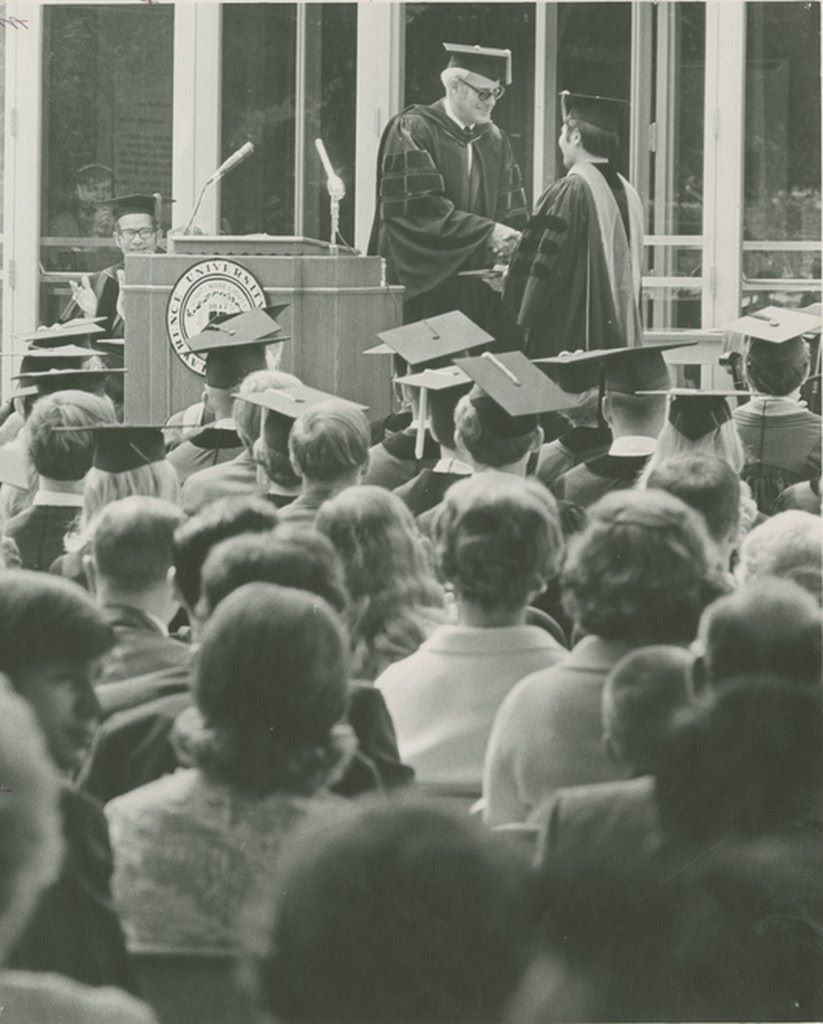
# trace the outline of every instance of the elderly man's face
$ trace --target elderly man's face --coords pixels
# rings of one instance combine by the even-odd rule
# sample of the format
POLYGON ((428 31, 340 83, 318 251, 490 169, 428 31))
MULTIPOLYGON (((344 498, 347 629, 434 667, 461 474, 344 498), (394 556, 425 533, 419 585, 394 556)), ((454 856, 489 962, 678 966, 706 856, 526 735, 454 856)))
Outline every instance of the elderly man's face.
POLYGON ((149 214, 141 213, 123 214, 118 220, 114 234, 115 241, 122 252, 151 252, 155 249, 157 242, 157 231, 153 219, 149 214))
POLYGON ((500 83, 472 72, 464 71, 456 82, 450 96, 451 103, 455 114, 465 125, 484 124, 490 121, 497 100, 502 93, 500 83))

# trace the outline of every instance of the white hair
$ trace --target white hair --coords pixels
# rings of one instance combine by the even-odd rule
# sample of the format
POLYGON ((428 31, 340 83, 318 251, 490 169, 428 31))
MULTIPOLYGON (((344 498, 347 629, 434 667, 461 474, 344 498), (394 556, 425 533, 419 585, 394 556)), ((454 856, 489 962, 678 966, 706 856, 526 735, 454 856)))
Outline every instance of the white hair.
POLYGON ((447 92, 452 81, 463 79, 462 78, 465 73, 465 70, 458 67, 451 66, 444 68, 440 75, 440 79, 447 92))
POLYGON ((819 516, 800 510, 787 510, 772 517, 753 529, 743 541, 737 575, 743 581, 768 576, 773 576, 794 581, 818 597, 820 591, 821 563, 823 559, 823 527, 819 516))

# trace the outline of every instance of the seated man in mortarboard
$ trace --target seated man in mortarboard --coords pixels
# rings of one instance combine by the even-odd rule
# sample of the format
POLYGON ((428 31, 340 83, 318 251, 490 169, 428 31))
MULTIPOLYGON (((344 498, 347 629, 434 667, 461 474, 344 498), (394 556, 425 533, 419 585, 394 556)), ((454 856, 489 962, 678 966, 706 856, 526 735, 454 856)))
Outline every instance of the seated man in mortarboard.
POLYGON ((169 453, 168 460, 176 469, 182 485, 197 471, 233 460, 244 452, 244 444, 237 432, 233 416, 235 390, 248 375, 267 368, 265 347, 288 340, 276 318, 286 306, 280 305, 253 309, 237 314, 216 315, 202 332, 189 340, 191 351, 203 354, 206 362, 204 396, 216 419, 182 442, 169 453))
POLYGON ((427 386, 422 388, 401 373, 424 373, 450 364, 453 357, 493 343, 494 338, 458 310, 453 311, 379 333, 381 344, 366 351, 371 355, 393 354, 396 367, 403 367, 396 380, 412 410, 411 425, 370 447, 369 464, 364 483, 395 489, 409 481, 421 471, 434 465, 439 455, 439 447, 429 428, 428 402, 438 390, 437 378, 431 377, 427 386))
MULTIPOLYGON (((78 316, 104 317, 104 326, 107 337, 123 337, 125 328, 120 288, 124 278, 124 264, 123 260, 99 272, 92 285, 86 275, 79 282, 72 282, 72 301, 64 312, 63 320, 78 316)), ((124 256, 129 253, 158 252, 160 232, 159 194, 132 194, 104 201, 106 205, 112 208, 114 217, 114 241, 124 256)))
POLYGON ((551 362, 549 368, 560 363, 602 365, 603 385, 602 414, 611 431, 612 441, 607 453, 575 466, 554 481, 551 488, 557 497, 586 508, 609 491, 634 487, 653 452, 666 417, 666 399, 664 394, 641 394, 645 391, 667 391, 671 384, 668 370, 662 354, 665 350, 682 347, 682 343, 664 343, 635 348, 627 348, 567 354, 551 362))
POLYGON ((560 94, 563 123, 558 142, 568 174, 545 190, 512 258, 503 293, 504 303, 525 334, 524 350, 532 357, 556 355, 565 350, 621 347, 641 344, 640 300, 643 235, 643 207, 639 195, 611 162, 617 151, 624 102, 610 98, 575 94, 565 91, 560 94))
POLYGON ((491 120, 494 106, 512 80, 510 50, 445 43, 449 63, 441 74, 446 96, 431 105, 414 104, 392 119, 384 131, 378 154, 378 202, 368 252, 386 257, 389 281, 405 286, 404 319, 408 323, 458 307, 485 326, 491 326, 498 297, 479 280, 457 280, 458 272, 486 267, 511 251, 528 216, 520 172, 507 136, 491 120))
POLYGON ((800 389, 809 376, 809 348, 804 336, 820 332, 820 319, 800 312, 772 306, 736 320, 726 329, 747 337, 743 359, 744 377, 753 394, 752 400, 734 410, 734 421, 744 449, 745 461, 742 477, 748 483, 760 511, 767 515, 774 513, 777 496, 790 485, 821 478, 821 417, 801 404, 800 389))

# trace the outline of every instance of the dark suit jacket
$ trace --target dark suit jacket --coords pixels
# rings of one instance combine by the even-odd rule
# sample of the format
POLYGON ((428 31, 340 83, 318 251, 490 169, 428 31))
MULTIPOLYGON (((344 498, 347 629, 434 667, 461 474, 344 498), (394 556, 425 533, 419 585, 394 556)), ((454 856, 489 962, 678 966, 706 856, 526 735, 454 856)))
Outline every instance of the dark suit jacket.
POLYGON ((53 562, 64 553, 64 538, 81 510, 77 507, 37 505, 28 508, 8 521, 5 526, 4 533, 15 541, 19 550, 23 568, 48 572, 53 562))
POLYGON ((6 966, 25 970, 57 973, 92 986, 113 986, 135 991, 135 984, 121 925, 113 906, 110 885, 113 863, 106 820, 101 808, 91 797, 67 785, 60 794, 65 848, 63 864, 57 880, 44 891, 28 924, 6 961, 6 966))
MULTIPOLYGON (((101 611, 114 632, 116 640, 115 645, 105 658, 101 676, 95 689, 105 717, 122 707, 124 702, 118 697, 118 687, 121 682, 179 667, 187 670, 191 657, 191 648, 177 639, 164 635, 156 623, 138 609, 125 606, 104 606, 101 611)), ((127 704, 132 705, 135 701, 130 699, 127 704)))
POLYGON ((266 490, 265 484, 259 484, 257 480, 257 465, 252 455, 243 448, 242 452, 232 460, 202 469, 194 473, 186 480, 181 492, 181 505, 187 515, 194 515, 213 502, 224 497, 243 495, 260 495, 266 490))

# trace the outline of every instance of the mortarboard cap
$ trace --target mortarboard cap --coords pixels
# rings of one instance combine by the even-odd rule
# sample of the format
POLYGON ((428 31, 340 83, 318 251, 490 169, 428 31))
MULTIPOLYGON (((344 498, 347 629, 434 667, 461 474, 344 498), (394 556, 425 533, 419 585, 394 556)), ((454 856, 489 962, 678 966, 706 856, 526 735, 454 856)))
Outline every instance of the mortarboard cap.
POLYGON ((481 418, 493 432, 506 437, 521 436, 538 427, 538 415, 568 408, 573 404, 565 394, 520 351, 499 354, 485 353, 480 356, 457 359, 456 364, 479 386, 471 394, 471 400, 481 418))
POLYGON ((724 330, 776 345, 783 345, 806 334, 820 333, 820 317, 799 310, 770 306, 741 317, 725 326, 724 330))
POLYGON ((282 304, 254 309, 231 315, 217 314, 203 331, 188 341, 188 346, 193 352, 205 354, 206 370, 206 384, 226 390, 233 388, 250 373, 266 367, 265 346, 289 340, 276 318, 288 305, 282 304))
POLYGON ((25 383, 35 385, 41 395, 50 394, 59 390, 75 389, 94 393, 100 390, 106 378, 115 375, 123 375, 126 370, 103 367, 81 368, 64 369, 56 368, 40 371, 24 371, 12 376, 13 380, 19 379, 25 383))
POLYGON ((511 50, 462 44, 442 43, 449 57, 447 67, 456 67, 484 77, 491 81, 503 82, 506 86, 512 83, 512 59, 511 50))
POLYGON ((411 367, 420 367, 490 343, 494 340, 493 336, 478 326, 461 312, 455 310, 376 334, 384 344, 367 350, 367 354, 396 353, 411 367))
POLYGON ((576 94, 565 90, 560 93, 562 116, 564 121, 573 118, 584 122, 605 131, 620 134, 621 120, 628 105, 626 101, 607 97, 576 94))
POLYGON ((24 454, 19 450, 4 444, 0 449, 0 484, 7 484, 21 490, 27 490, 29 486, 29 479, 24 454))
POLYGON ((91 347, 96 336, 104 334, 105 330, 96 319, 78 319, 54 325, 16 336, 17 340, 28 343, 31 348, 56 348, 68 345, 91 347))
POLYGON ((566 352, 553 357, 540 358, 533 361, 565 392, 571 395, 578 395, 598 387, 601 376, 602 360, 589 357, 595 354, 591 352, 581 352, 566 352))
POLYGON ((125 343, 123 338, 95 338, 94 343, 95 349, 102 350, 107 366, 114 368, 122 368, 124 365, 125 343))
POLYGON ((97 205, 104 206, 111 206, 115 220, 125 215, 134 214, 146 214, 154 219, 158 217, 158 205, 162 201, 159 194, 144 194, 134 193, 99 201, 97 205))
POLYGON ((157 462, 163 461, 165 457, 165 445, 162 428, 155 425, 98 424, 93 426, 73 427, 57 427, 56 431, 85 431, 93 434, 94 442, 93 466, 100 470, 111 473, 121 473, 157 462))
POLYGON ((560 367, 574 386, 582 384, 580 391, 593 387, 602 371, 606 391, 628 394, 652 391, 669 393, 671 382, 663 353, 670 350, 695 346, 696 341, 651 343, 636 347, 604 349, 575 352, 535 361, 553 377, 560 367))
POLYGON ((296 385, 289 388, 268 390, 246 394, 238 394, 233 397, 260 407, 268 412, 292 421, 296 419, 309 408, 328 401, 333 401, 365 412, 368 407, 304 385, 296 385))
POLYGON ((669 395, 668 420, 677 431, 689 440, 696 441, 710 433, 732 419, 732 412, 727 399, 736 397, 741 398, 749 397, 749 392, 730 390, 717 390, 701 391, 685 388, 674 388, 667 391, 654 390, 640 394, 669 395))
POLYGON ((470 390, 472 379, 456 365, 437 369, 429 368, 396 379, 396 383, 420 389, 420 406, 418 416, 415 450, 415 458, 419 460, 424 452, 427 423, 430 413, 429 404, 436 405, 437 400, 436 396, 455 389, 470 390))

